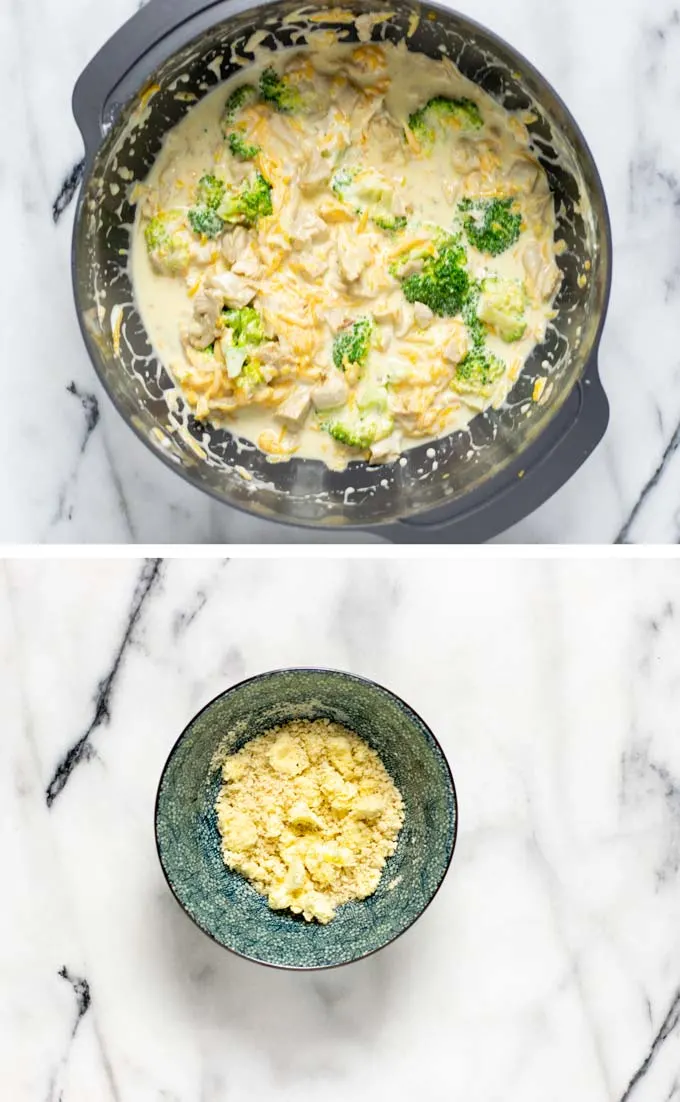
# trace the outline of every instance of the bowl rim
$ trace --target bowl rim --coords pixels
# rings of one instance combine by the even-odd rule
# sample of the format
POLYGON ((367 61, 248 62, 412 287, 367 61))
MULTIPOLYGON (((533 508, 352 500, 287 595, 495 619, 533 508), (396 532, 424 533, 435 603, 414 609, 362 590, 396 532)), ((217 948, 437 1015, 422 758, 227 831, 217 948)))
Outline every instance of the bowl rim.
POLYGON ((307 973, 344 967, 368 958, 395 942, 409 930, 428 909, 439 891, 450 868, 457 843, 459 822, 459 801, 452 770, 446 754, 433 731, 417 711, 396 693, 370 678, 352 672, 331 667, 315 666, 292 666, 272 669, 244 678, 218 693, 202 706, 186 724, 173 743, 163 766, 157 787, 154 805, 154 836, 156 851, 163 875, 172 895, 186 916, 216 945, 237 957, 265 967, 279 970, 307 973), (291 674, 324 673, 331 674, 367 685, 390 696, 419 722, 432 739, 441 756, 452 795, 454 811, 453 831, 445 866, 431 896, 422 908, 404 928, 377 947, 348 960, 332 964, 312 965, 292 965, 262 960, 225 944, 220 941, 191 914, 175 890, 162 859, 158 834, 159 808, 161 792, 166 773, 177 748, 195 722, 222 697, 250 683, 278 675, 291 674))

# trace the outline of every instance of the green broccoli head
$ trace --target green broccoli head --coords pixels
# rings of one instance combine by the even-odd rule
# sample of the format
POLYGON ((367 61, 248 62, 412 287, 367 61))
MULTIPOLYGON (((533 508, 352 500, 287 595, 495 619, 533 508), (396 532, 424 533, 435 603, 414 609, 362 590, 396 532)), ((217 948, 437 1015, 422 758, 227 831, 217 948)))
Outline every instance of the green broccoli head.
POLYGON ((331 180, 331 188, 335 194, 358 214, 368 211, 372 221, 380 228, 392 232, 403 228, 407 222, 406 216, 393 212, 397 196, 394 184, 382 173, 374 167, 348 166, 336 171, 331 180))
POLYGON ((408 124, 410 129, 423 147, 430 148, 438 137, 452 127, 459 130, 477 130, 483 127, 484 123, 483 117, 476 103, 468 98, 452 99, 441 95, 432 98, 423 106, 409 116, 408 124))
POLYGON ((502 377, 506 370, 506 366, 504 362, 483 347, 474 347, 461 363, 457 365, 451 385, 453 389, 462 395, 474 396, 489 398, 492 394, 495 383, 502 377))
POLYGON ((378 441, 384 439, 392 432, 394 425, 393 419, 387 413, 347 411, 324 423, 321 427, 337 441, 348 447, 364 450, 369 448, 378 441))
POLYGON ((236 347, 255 346, 263 342, 265 338, 263 320, 260 314, 253 307, 248 306, 238 309, 224 310, 222 316, 225 327, 231 329, 233 338, 233 343, 236 347))
POLYGON ((254 86, 245 84, 236 89, 228 98, 225 104, 222 115, 222 121, 225 129, 229 129, 234 123, 241 110, 256 100, 258 95, 257 90, 254 86))
POLYGON ((375 225, 389 233, 394 233, 406 227, 408 220, 405 215, 377 215, 372 217, 372 220, 375 225))
POLYGON ((183 212, 178 210, 162 211, 148 221, 144 230, 145 241, 152 265, 160 274, 173 275, 181 274, 187 270, 190 264, 189 237, 185 229, 183 212))
POLYGON ((515 280, 497 278, 490 278, 483 281, 477 308, 477 313, 479 320, 508 344, 521 340, 527 330, 527 322, 524 314, 526 303, 526 297, 523 285, 515 280))
POLYGON ((467 261, 466 252, 457 238, 450 235, 441 235, 436 245, 435 254, 425 257, 421 272, 412 274, 402 280, 402 290, 408 302, 422 302, 439 316, 455 316, 463 309, 469 292, 471 281, 465 266, 467 261))
POLYGON ((245 398, 249 399, 257 389, 265 383, 265 379, 258 362, 254 359, 248 359, 244 364, 239 374, 232 382, 237 391, 242 394, 245 398))
POLYGON ((519 238, 522 226, 522 215, 517 209, 516 202, 513 198, 475 199, 466 198, 459 205, 459 209, 464 215, 463 221, 466 235, 471 245, 479 251, 496 257, 508 250, 519 238))
POLYGON ((224 222, 213 208, 203 205, 197 205, 189 210, 188 215, 189 223, 196 234, 210 238, 214 238, 220 235, 224 228, 224 222))
POLYGON ((280 76, 273 67, 268 67, 263 72, 260 79, 260 95, 265 102, 269 103, 282 113, 293 113, 305 110, 306 104, 305 98, 286 76, 280 76))
POLYGON ((196 234, 210 238, 218 236, 223 230, 223 221, 216 212, 223 198, 225 191, 225 182, 211 174, 204 174, 199 180, 196 190, 196 203, 188 212, 189 223, 196 234))
POLYGON ((373 323, 371 318, 366 317, 358 319, 339 333, 334 340, 332 353, 335 366, 341 370, 345 370, 348 365, 354 365, 363 366, 368 358, 373 330, 373 323))
POLYGON ((256 144, 248 143, 239 131, 235 131, 227 134, 227 139, 230 150, 233 156, 242 161, 252 160, 260 151, 260 147, 256 144))
POLYGON ((225 182, 211 174, 204 174, 200 179, 197 186, 196 195, 196 204, 205 206, 211 209, 218 209, 225 192, 225 182))
POLYGON ((240 188, 226 193, 219 208, 219 216, 223 222, 237 224, 254 225, 260 217, 272 214, 271 186, 261 173, 256 172, 242 184, 240 188))

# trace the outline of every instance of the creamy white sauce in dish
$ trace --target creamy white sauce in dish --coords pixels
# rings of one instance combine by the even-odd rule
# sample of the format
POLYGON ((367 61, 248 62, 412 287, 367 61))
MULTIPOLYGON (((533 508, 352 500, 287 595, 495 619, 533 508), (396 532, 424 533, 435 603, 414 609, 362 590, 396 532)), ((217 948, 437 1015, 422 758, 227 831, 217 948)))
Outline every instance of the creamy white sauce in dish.
POLYGON ((329 45, 327 33, 303 49, 258 53, 256 63, 209 93, 169 134, 144 184, 137 186, 137 211, 131 255, 133 285, 142 320, 157 353, 198 420, 223 427, 252 442, 273 459, 316 458, 337 469, 353 458, 385 463, 404 451, 463 427, 480 411, 501 405, 534 348, 544 337, 561 276, 555 260, 555 211, 546 174, 530 152, 527 127, 469 80, 445 57, 439 62, 391 44, 329 45))

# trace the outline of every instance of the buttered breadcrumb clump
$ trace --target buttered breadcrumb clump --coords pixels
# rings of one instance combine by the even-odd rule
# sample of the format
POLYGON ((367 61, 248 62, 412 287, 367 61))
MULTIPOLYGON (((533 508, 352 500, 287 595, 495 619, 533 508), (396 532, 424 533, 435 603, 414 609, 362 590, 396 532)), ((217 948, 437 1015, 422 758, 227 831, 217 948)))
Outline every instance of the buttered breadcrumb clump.
POLYGON ((225 760, 222 767, 223 783, 215 805, 225 865, 246 877, 274 910, 288 909, 310 921, 315 919, 324 924, 332 920, 340 904, 369 897, 377 888, 387 858, 394 853, 404 818, 403 800, 376 752, 354 733, 336 723, 323 719, 312 721, 294 721, 257 736, 225 760))

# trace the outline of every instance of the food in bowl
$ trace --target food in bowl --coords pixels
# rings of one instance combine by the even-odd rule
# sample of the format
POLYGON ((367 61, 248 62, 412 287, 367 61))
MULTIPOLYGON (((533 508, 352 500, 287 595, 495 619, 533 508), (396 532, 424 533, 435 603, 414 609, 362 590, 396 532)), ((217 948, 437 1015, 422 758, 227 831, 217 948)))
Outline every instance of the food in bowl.
POLYGON ((357 458, 376 463, 394 460, 406 449, 463 428, 479 411, 501 405, 536 345, 543 342, 561 277, 556 261, 555 211, 547 176, 531 152, 526 118, 508 112, 462 74, 448 58, 435 61, 400 44, 340 44, 332 31, 310 36, 306 48, 270 52, 254 44, 255 61, 192 107, 168 136, 144 184, 138 186, 132 261, 133 282, 142 319, 158 354, 198 422, 227 427, 278 461, 294 456, 319 459, 336 469, 357 458))
POLYGON ((222 841, 222 856, 227 867, 244 875, 267 900, 272 910, 288 910, 310 921, 329 924, 341 904, 370 897, 378 886, 387 858, 394 853, 404 820, 403 799, 376 752, 355 733, 332 721, 322 719, 293 721, 260 734, 226 757, 222 765, 223 783, 216 802, 217 822, 222 841))

